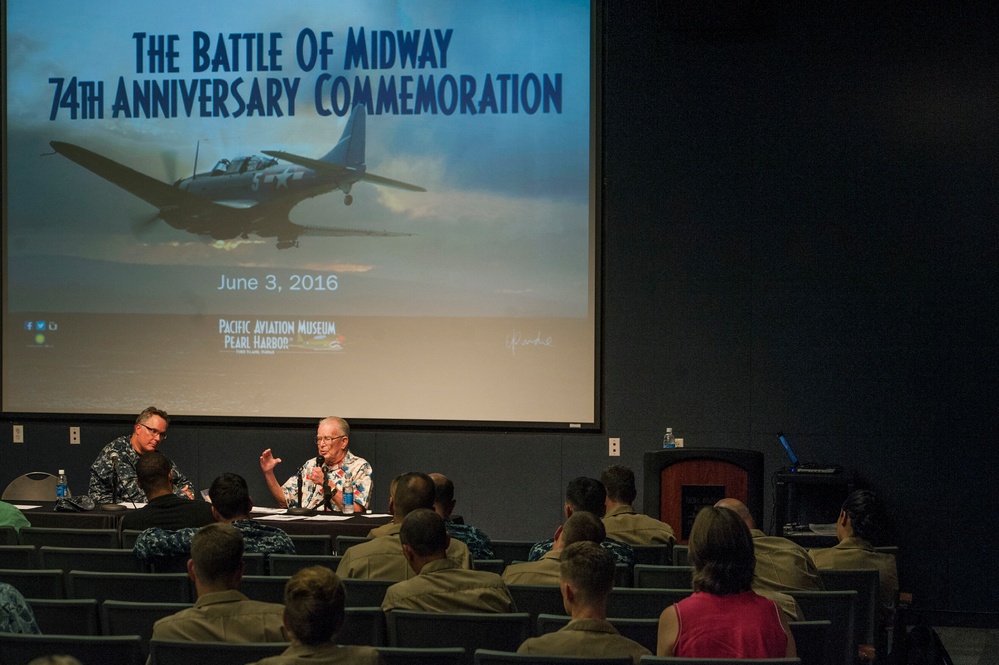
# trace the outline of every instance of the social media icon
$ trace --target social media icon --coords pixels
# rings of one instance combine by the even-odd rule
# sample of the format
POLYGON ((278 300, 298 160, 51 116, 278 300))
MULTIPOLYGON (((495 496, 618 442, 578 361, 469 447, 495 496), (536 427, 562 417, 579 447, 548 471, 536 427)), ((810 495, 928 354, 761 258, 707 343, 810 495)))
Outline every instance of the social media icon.
POLYGON ((43 332, 46 328, 46 322, 43 320, 38 320, 35 325, 37 330, 42 330, 43 332))
POLYGON ((48 330, 50 331, 54 331, 58 330, 58 324, 55 322, 49 321, 48 324, 48 330))
POLYGON ((34 330, 34 321, 26 321, 25 320, 24 325, 25 330, 30 331, 34 330))

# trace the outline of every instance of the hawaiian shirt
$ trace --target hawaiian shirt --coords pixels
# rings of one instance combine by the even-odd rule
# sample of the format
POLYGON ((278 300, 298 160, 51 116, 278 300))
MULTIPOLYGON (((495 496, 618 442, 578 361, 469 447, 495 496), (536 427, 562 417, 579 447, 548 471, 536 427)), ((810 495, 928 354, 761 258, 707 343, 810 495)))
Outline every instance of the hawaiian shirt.
MULTIPOLYGON (((609 538, 602 541, 601 545, 613 555, 616 563, 629 566, 633 566, 635 562, 633 548, 629 545, 609 538)), ((528 561, 536 561, 542 558, 545 554, 551 550, 554 544, 554 538, 534 544, 529 552, 528 561)))
POLYGON ((490 559, 494 558, 494 552, 489 537, 480 529, 474 526, 446 521, 445 523, 450 536, 459 540, 465 543, 471 553, 473 559, 490 559))
MULTIPOLYGON (((337 491, 341 491, 345 467, 350 470, 354 486, 354 502, 370 509, 369 499, 372 487, 371 475, 372 471, 371 465, 365 460, 354 455, 348 450, 339 467, 334 470, 327 465, 323 465, 329 475, 331 484, 337 491)), ((323 504, 323 485, 312 482, 309 477, 316 464, 314 457, 304 464, 301 470, 302 486, 302 503, 309 508, 320 508, 323 504)), ((293 475, 282 487, 288 507, 298 507, 298 483, 299 475, 293 475)))
MULTIPOLYGON (((148 562, 190 555, 191 543, 197 528, 188 528, 172 531, 155 527, 146 530, 137 536, 133 551, 138 559, 148 562)), ((243 533, 244 541, 244 553, 281 554, 296 554, 295 545, 286 532, 278 528, 262 524, 251 519, 233 520, 232 525, 243 533)))

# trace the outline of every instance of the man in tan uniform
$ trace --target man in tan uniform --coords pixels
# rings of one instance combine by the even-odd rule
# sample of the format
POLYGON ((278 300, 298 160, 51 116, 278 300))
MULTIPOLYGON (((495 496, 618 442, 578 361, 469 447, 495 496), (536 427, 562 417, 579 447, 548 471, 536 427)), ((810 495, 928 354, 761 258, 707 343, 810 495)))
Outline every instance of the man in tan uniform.
POLYGON ((586 541, 571 544, 562 552, 560 587, 566 612, 573 618, 568 624, 558 631, 527 640, 517 649, 520 654, 602 657, 607 658, 630 656, 637 665, 642 655, 652 655, 649 650, 636 642, 622 636, 606 619, 607 599, 613 587, 615 574, 615 560, 605 549, 594 543, 586 541))
POLYGON ((432 509, 418 509, 408 514, 401 527, 399 535, 405 558, 417 576, 397 583, 388 588, 382 606, 383 611, 406 610, 429 612, 516 612, 515 605, 501 577, 494 573, 464 569, 447 557, 447 549, 451 539, 443 519, 432 509))
POLYGON ((602 472, 601 481, 606 491, 606 510, 603 520, 608 538, 631 545, 639 546, 674 543, 676 538, 670 525, 646 515, 637 513, 632 505, 637 495, 634 472, 630 469, 620 465, 612 465, 602 472))
MULTIPOLYGON (((432 509, 435 495, 434 481, 425 473, 410 472, 399 476, 393 481, 394 489, 390 504, 390 510, 393 514, 393 522, 371 531, 372 540, 352 546, 347 550, 337 568, 336 574, 340 578, 382 579, 399 581, 412 578, 415 574, 405 558, 399 536, 403 521, 410 512, 419 509, 432 509)), ((466 545, 455 539, 450 542, 446 556, 463 569, 472 569, 472 558, 466 545)))
POLYGON ((501 577, 506 584, 522 584, 558 586, 561 580, 560 567, 561 552, 574 542, 588 541, 600 544, 606 537, 602 521, 594 514, 583 510, 572 514, 556 532, 553 548, 537 561, 512 564, 506 567, 501 577))
POLYGON ((159 620, 154 625, 152 638, 165 640, 248 643, 255 642, 283 642, 288 640, 283 630, 283 617, 284 609, 282 605, 251 600, 237 590, 243 575, 242 561, 244 546, 242 533, 230 524, 218 522, 202 527, 193 537, 188 572, 196 587, 198 598, 193 608, 186 609, 159 620))

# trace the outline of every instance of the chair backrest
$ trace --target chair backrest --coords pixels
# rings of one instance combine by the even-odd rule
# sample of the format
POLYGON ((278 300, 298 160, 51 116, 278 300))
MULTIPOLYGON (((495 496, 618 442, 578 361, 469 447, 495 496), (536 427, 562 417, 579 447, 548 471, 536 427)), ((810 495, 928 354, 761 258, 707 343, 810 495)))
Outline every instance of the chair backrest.
POLYGON ((528 561, 531 548, 535 543, 530 541, 512 540, 490 540, 495 558, 502 559, 507 566, 516 561, 528 561))
POLYGON ((826 665, 829 659, 829 634, 831 626, 831 622, 827 620, 788 622, 795 641, 797 656, 801 661, 803 665, 826 665))
POLYGON ((145 564, 140 560, 129 550, 122 549, 70 547, 55 547, 46 545, 39 548, 41 567, 50 569, 102 571, 107 572, 145 572, 145 564))
POLYGON ((293 575, 303 568, 317 565, 324 566, 335 572, 342 557, 336 555, 288 554, 271 554, 269 558, 269 574, 276 576, 289 576, 293 575))
POLYGON ((674 545, 672 552, 672 565, 691 565, 690 563, 688 554, 689 550, 687 545, 674 545))
MULTIPOLYGON (((659 617, 643 619, 629 618, 611 618, 607 619, 621 635, 641 644, 651 652, 655 653, 657 646, 659 617)), ((535 633, 539 636, 551 632, 555 632, 569 623, 571 617, 563 615, 555 615, 543 614, 538 616, 535 633)))
POLYGON ((708 658, 686 658, 676 657, 642 656, 640 660, 641 665, 801 665, 800 659, 796 657, 784 658, 742 659, 708 658))
POLYGON ((0 545, 0 568, 11 569, 34 569, 39 567, 39 558, 37 548, 32 545, 0 545))
POLYGON ((506 565, 502 559, 473 559, 473 565, 475 570, 491 572, 501 575, 506 565))
POLYGON ((152 665, 190 665, 194 663, 202 663, 214 665, 244 665, 267 657, 281 654, 290 645, 286 643, 245 643, 169 641, 155 639, 150 641, 150 657, 152 665))
POLYGON ((691 589, 671 589, 619 588, 615 587, 609 595, 607 607, 607 615, 616 617, 629 618, 658 618, 665 608, 694 593, 691 589))
POLYGON ((66 574, 68 598, 95 598, 102 602, 106 600, 122 600, 138 602, 168 602, 193 603, 193 593, 190 581, 185 573, 116 573, 72 570, 66 574))
POLYGON ((338 535, 336 539, 335 547, 337 555, 342 556, 345 554, 346 550, 355 545, 366 542, 371 539, 367 537, 358 536, 338 535))
POLYGON ((137 538, 144 530, 125 529, 120 532, 121 545, 122 549, 126 549, 130 550, 134 549, 137 538))
POLYGON ((855 606, 855 638, 858 643, 874 645, 876 641, 876 637, 878 618, 878 610, 877 606, 880 590, 880 575, 878 569, 828 569, 818 570, 826 591, 847 590, 854 590, 859 592, 855 606))
POLYGON ((390 580, 364 579, 347 578, 342 580, 345 588, 346 602, 346 607, 380 607, 388 587, 397 582, 390 580))
POLYGON ((44 635, 32 635, 0 633, 0 652, 4 662, 15 663, 28 663, 36 658, 46 657, 55 654, 73 656, 82 663, 90 664, 99 663, 113 663, 117 665, 141 665, 142 661, 139 636, 134 636, 44 635))
POLYGON ((193 605, 187 603, 135 602, 127 601, 107 600, 102 603, 100 608, 101 630, 104 635, 138 635, 141 639, 143 657, 147 656, 155 622, 160 619, 174 614, 193 605))
POLYGON ((526 613, 441 613, 394 610, 386 614, 389 646, 433 648, 438 647, 462 647, 470 654, 480 648, 514 651, 531 635, 530 616, 526 613))
POLYGON ((0 545, 7 546, 14 546, 19 545, 19 538, 17 529, 9 525, 0 526, 0 545))
POLYGON ((113 529, 59 528, 35 527, 21 527, 19 534, 21 544, 34 545, 38 547, 46 546, 84 548, 106 548, 115 549, 119 548, 120 538, 117 530, 113 529))
POLYGON ((5 501, 30 501, 35 502, 40 501, 47 502, 56 500, 56 487, 58 483, 58 476, 45 472, 29 472, 16 478, 7 485, 3 492, 1 499, 5 501))
POLYGON ((385 665, 466 665, 468 661, 468 655, 463 648, 456 647, 446 648, 411 648, 389 647, 381 646, 377 648, 385 665))
POLYGON ((636 564, 657 565, 671 565, 673 561, 673 544, 657 544, 655 545, 632 545, 636 564))
POLYGON ((64 571, 55 569, 48 570, 34 569, 0 569, 0 582, 5 582, 16 588, 26 598, 66 599, 67 595, 64 571))
POLYGON ((859 594, 855 591, 789 591, 783 592, 795 598, 806 620, 829 620, 831 623, 829 631, 829 665, 853 665, 857 651, 854 634, 855 618, 855 605, 859 594))
POLYGON ((655 565, 636 564, 633 573, 633 586, 637 588, 652 588, 693 589, 693 583, 692 578, 693 568, 689 566, 655 565))
POLYGON ((100 635, 99 606, 95 599, 56 599, 26 598, 27 603, 31 606, 37 625, 43 634, 76 635, 100 635))
POLYGON ((593 657, 563 656, 545 656, 533 654, 519 654, 512 652, 484 649, 477 649, 474 654, 474 665, 592 665, 597 662, 601 665, 632 665, 633 659, 627 656, 618 658, 601 657, 597 660, 593 657))
POLYGON ((337 637, 337 644, 372 646, 381 647, 387 645, 387 633, 385 615, 380 607, 346 607, 345 612, 345 625, 337 637))
POLYGON ((284 588, 291 576, 247 575, 243 575, 239 590, 249 598, 253 600, 282 604, 284 603, 284 588))
POLYGON ((297 554, 314 555, 330 555, 334 554, 333 547, 333 541, 329 535, 315 534, 288 534, 295 546, 295 550, 297 554))
POLYGON ((532 626, 536 626, 536 621, 541 614, 553 615, 561 615, 570 618, 565 613, 562 595, 558 586, 546 585, 524 585, 512 584, 507 586, 518 612, 527 612, 531 617, 532 626))

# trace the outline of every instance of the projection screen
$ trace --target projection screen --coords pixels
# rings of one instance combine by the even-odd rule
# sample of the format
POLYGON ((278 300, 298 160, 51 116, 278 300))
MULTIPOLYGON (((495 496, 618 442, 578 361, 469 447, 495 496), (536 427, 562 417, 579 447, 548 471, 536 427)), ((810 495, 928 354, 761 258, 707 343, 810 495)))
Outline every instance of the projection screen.
POLYGON ((465 3, 437 0, 335 0, 137 3, 123 0, 7 0, 4 5, 4 231, 2 408, 5 414, 131 414, 152 403, 187 416, 298 419, 337 413, 349 419, 593 429, 599 417, 597 125, 594 8, 585 0, 511 0, 465 3))

